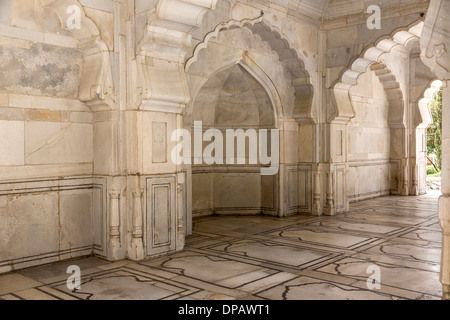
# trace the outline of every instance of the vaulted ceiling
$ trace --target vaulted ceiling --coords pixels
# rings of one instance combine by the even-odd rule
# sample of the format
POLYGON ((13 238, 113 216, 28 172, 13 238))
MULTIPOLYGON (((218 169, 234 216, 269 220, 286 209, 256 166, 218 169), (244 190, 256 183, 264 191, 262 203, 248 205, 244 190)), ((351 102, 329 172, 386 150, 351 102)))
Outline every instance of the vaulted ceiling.
POLYGON ((294 16, 301 14, 301 15, 308 16, 314 19, 325 20, 331 20, 355 14, 364 14, 369 6, 374 4, 379 6, 383 10, 400 9, 407 10, 413 6, 419 4, 428 4, 431 0, 348 0, 268 0, 249 0, 260 5, 266 6, 270 3, 283 7, 288 9, 288 13, 294 16))

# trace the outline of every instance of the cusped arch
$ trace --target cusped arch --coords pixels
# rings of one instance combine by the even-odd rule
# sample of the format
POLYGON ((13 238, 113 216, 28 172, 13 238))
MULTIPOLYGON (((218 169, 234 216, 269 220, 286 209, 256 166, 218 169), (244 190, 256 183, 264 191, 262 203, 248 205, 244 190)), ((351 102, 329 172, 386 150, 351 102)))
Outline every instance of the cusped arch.
POLYGON ((96 24, 86 16, 83 7, 78 0, 40 0, 42 8, 47 8, 55 12, 61 20, 61 28, 66 29, 71 32, 77 41, 77 49, 81 51, 84 55, 84 61, 81 78, 79 86, 79 99, 84 102, 94 111, 112 109, 115 103, 109 50, 106 44, 101 38, 99 30, 96 24), (67 9, 71 6, 77 6, 80 10, 80 28, 67 29, 65 23, 68 16, 67 9))
POLYGON ((299 57, 295 49, 291 48, 289 42, 282 36, 280 32, 273 29, 268 24, 263 18, 263 13, 261 16, 254 19, 245 19, 240 21, 234 20, 219 24, 214 30, 206 35, 204 41, 197 45, 195 49, 192 57, 187 60, 185 67, 186 71, 198 62, 199 56, 203 50, 207 48, 210 41, 218 36, 221 31, 239 28, 244 28, 250 30, 252 34, 258 37, 269 46, 272 51, 277 55, 280 62, 291 79, 291 85, 294 90, 294 104, 292 112, 288 116, 293 118, 299 123, 315 123, 312 110, 313 92, 313 88, 310 82, 309 74, 304 63, 299 57))
POLYGON ((433 123, 433 119, 430 112, 429 105, 433 100, 436 94, 443 86, 443 82, 439 80, 434 80, 429 84, 424 92, 423 97, 419 100, 418 105, 419 111, 415 120, 415 126, 418 128, 425 128, 432 123, 433 123))
POLYGON ((388 121, 391 127, 403 127, 404 103, 403 93, 395 76, 383 60, 384 55, 397 51, 401 53, 406 53, 410 52, 411 48, 419 43, 420 37, 423 27, 423 21, 415 23, 406 30, 398 30, 390 36, 381 38, 376 44, 363 52, 359 57, 354 60, 350 66, 343 71, 340 77, 333 87, 335 110, 330 114, 329 121, 346 123, 355 116, 350 91, 352 87, 358 84, 358 80, 361 75, 370 69, 375 72, 385 90, 389 104, 389 114, 388 121))

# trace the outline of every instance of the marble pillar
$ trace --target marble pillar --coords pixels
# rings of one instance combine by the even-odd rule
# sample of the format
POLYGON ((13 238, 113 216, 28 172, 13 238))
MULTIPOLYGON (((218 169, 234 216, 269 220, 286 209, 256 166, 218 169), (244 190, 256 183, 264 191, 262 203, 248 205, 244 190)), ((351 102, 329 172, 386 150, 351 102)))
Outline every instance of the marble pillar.
POLYGON ((143 235, 142 218, 142 197, 144 190, 139 188, 132 191, 133 203, 133 226, 132 233, 131 248, 128 254, 129 259, 137 261, 144 259, 143 235))
POLYGON ((112 260, 117 260, 121 245, 120 240, 120 203, 119 205, 121 191, 116 189, 111 189, 108 191, 110 200, 109 219, 109 237, 110 253, 109 257, 112 260))

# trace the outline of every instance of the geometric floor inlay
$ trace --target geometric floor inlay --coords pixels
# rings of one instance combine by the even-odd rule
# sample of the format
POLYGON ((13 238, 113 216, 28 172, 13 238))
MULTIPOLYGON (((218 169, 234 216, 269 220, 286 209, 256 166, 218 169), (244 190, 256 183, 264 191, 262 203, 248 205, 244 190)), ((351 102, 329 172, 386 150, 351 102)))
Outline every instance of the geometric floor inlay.
POLYGON ((110 262, 94 257, 69 261, 18 271, 0 276, 0 299, 90 299, 116 300, 121 299, 271 299, 275 300, 360 299, 381 300, 402 299, 441 299, 442 289, 439 279, 441 243, 442 238, 437 215, 437 204, 439 193, 434 192, 418 197, 390 196, 353 203, 348 213, 331 217, 303 215, 282 218, 258 216, 235 216, 207 217, 194 220, 194 233, 187 238, 185 250, 138 262, 128 261, 110 262), (67 289, 67 266, 77 264, 81 270, 81 289, 67 289), (367 280, 373 275, 373 267, 379 271, 380 288, 369 289, 367 280))

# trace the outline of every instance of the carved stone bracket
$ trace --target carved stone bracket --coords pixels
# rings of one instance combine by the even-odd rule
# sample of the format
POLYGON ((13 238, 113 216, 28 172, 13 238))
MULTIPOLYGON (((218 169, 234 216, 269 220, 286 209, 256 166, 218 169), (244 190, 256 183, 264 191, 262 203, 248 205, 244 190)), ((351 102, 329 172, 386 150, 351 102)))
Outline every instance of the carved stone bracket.
POLYGON ((137 92, 141 92, 141 109, 155 111, 177 113, 181 113, 190 99, 189 92, 183 66, 187 50, 192 46, 192 39, 191 32, 200 26, 204 15, 210 10, 215 10, 216 0, 160 0, 155 13, 149 19, 144 39, 139 46, 137 58, 137 64, 141 86, 137 88, 137 92))
POLYGON ((102 42, 98 36, 95 40, 83 47, 79 48, 81 50, 85 53, 85 58, 79 90, 79 96, 80 100, 86 102, 93 112, 98 111, 114 109, 115 103, 115 98, 112 80, 112 75, 110 58, 108 49, 103 41, 102 42))
POLYGON ((96 111, 113 109, 115 105, 115 97, 112 77, 110 53, 105 43, 101 38, 97 25, 90 19, 86 16, 82 5, 76 0, 41 0, 41 5, 52 10, 57 13, 62 22, 66 21, 67 15, 67 8, 74 5, 79 7, 81 16, 80 19, 81 27, 69 30, 77 40, 79 50, 84 54, 85 59, 83 65, 79 89, 79 99, 84 102, 90 107, 92 111, 96 111))

